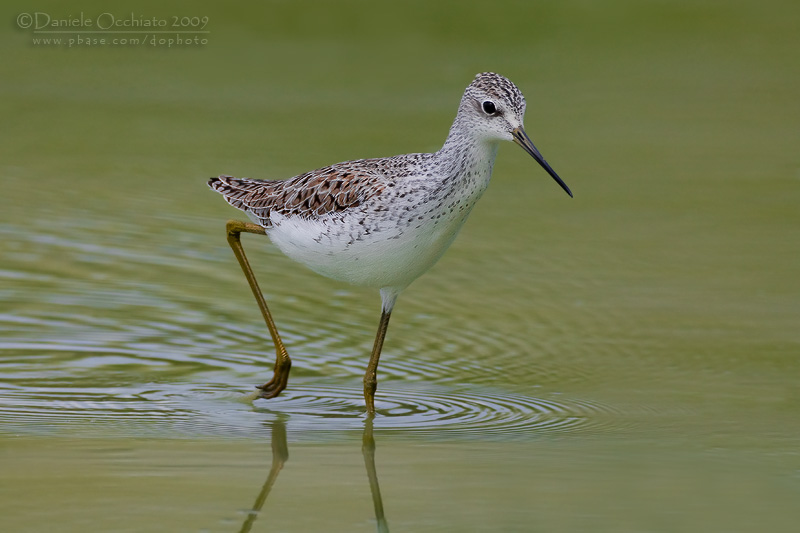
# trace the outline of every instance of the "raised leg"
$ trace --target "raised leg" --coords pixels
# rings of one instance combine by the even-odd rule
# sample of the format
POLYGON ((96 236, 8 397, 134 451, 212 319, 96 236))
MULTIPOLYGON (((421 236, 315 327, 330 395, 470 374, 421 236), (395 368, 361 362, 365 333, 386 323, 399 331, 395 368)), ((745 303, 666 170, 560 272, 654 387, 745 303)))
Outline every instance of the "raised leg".
POLYGON ((286 388, 291 367, 291 360, 280 337, 257 281, 244 252, 239 236, 242 232, 266 235, 264 227, 251 223, 233 220, 229 220, 226 225, 227 239, 242 269, 264 318, 276 348, 276 361, 274 367, 274 374, 271 380, 258 388, 261 389, 260 398, 273 398, 286 388))
POLYGON ((368 414, 373 416, 375 412, 374 403, 374 395, 377 388, 377 369, 381 352, 389 321, 391 315, 391 311, 384 308, 382 312, 379 327, 371 355, 364 378, 364 395, 368 414))

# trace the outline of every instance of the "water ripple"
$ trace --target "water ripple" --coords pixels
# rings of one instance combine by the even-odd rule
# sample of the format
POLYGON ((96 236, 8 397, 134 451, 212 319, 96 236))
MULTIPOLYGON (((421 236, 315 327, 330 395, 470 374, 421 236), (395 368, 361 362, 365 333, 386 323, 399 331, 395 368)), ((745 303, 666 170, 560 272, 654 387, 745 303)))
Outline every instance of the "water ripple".
MULTIPOLYGON (((91 243, 80 240, 86 228, 29 228, 24 232, 0 226, 11 254, 0 274, 4 307, 0 315, 0 433, 119 434, 123 436, 216 436, 263 437, 264 428, 277 418, 286 419, 288 430, 295 438, 363 430, 364 406, 360 383, 377 324, 378 296, 336 286, 317 276, 288 269, 271 247, 250 246, 253 263, 270 272, 267 295, 294 362, 292 383, 280 398, 268 401, 243 398, 241 387, 268 375, 274 353, 265 326, 223 239, 207 240, 190 224, 182 231, 171 228, 169 241, 98 225, 104 229, 91 243)), ((376 429, 405 435, 511 439, 623 428, 635 416, 597 403, 544 392, 593 380, 591 366, 575 363, 577 351, 567 336, 512 306, 507 309, 489 292, 477 286, 472 306, 463 298, 422 299, 423 290, 410 294, 390 331, 380 369, 376 429)), ((438 278, 446 284, 433 293, 451 296, 479 274, 454 272, 438 278)))
MULTIPOLYGON (((451 390, 443 388, 426 388, 416 389, 407 388, 380 390, 376 398, 377 416, 374 427, 384 430, 417 434, 424 434, 428 437, 468 436, 486 438, 512 439, 588 430, 595 431, 619 427, 624 415, 613 408, 588 401, 560 398, 545 399, 502 392, 471 389, 451 390)), ((363 425, 363 398, 353 389, 328 387, 324 389, 310 388, 296 389, 277 401, 256 402, 258 410, 274 413, 280 412, 289 416, 296 427, 311 429, 325 429, 330 426, 341 429, 360 429, 363 425)))
MULTIPOLYGON (((42 389, 4 385, 0 391, 0 417, 3 433, 76 434, 117 434, 121 436, 202 437, 262 437, 264 428, 277 418, 284 420, 296 440, 312 439, 362 430, 365 416, 363 399, 356 387, 331 387, 295 386, 276 399, 258 401, 217 383, 200 389, 195 385, 160 383, 138 388, 134 387, 75 389, 53 386, 42 389)), ((431 438, 521 439, 583 431, 610 431, 627 425, 627 416, 614 408, 589 401, 563 398, 536 398, 503 392, 471 389, 419 388, 402 387, 381 389, 376 400, 375 428, 404 435, 431 438)))

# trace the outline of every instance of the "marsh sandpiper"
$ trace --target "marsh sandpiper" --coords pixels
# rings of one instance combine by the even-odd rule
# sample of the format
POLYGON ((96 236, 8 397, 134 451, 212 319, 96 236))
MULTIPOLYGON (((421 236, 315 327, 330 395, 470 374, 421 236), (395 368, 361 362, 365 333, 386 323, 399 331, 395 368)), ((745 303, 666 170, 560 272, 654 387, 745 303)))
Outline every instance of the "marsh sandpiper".
POLYGON ((228 221, 227 238, 242 268, 271 334, 277 353, 272 380, 259 387, 261 398, 276 397, 287 385, 291 362, 242 247, 240 237, 241 232, 268 235, 283 253, 322 275, 361 286, 379 289, 382 301, 382 310, 378 330, 363 382, 366 407, 369 414, 375 414, 374 395, 377 388, 377 367, 390 316, 398 295, 438 260, 453 241, 477 201, 488 186, 500 141, 513 141, 530 154, 571 197, 571 191, 541 155, 524 130, 525 99, 519 89, 505 77, 489 72, 478 74, 463 94, 456 117, 442 148, 434 153, 417 153, 384 158, 354 160, 328 166, 285 180, 262 180, 221 176, 209 179, 209 186, 223 195, 227 202, 245 212, 253 222, 228 221))

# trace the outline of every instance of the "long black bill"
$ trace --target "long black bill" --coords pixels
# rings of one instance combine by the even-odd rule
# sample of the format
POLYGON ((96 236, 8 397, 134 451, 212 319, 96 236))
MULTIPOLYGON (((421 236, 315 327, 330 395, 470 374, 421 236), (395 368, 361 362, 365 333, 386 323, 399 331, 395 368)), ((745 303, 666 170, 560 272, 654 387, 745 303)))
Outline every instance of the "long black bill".
POLYGON ((540 153, 533 143, 527 135, 521 126, 512 131, 512 133, 514 142, 520 146, 540 164, 553 178, 567 193, 571 198, 573 195, 569 188, 565 183, 550 166, 540 153))

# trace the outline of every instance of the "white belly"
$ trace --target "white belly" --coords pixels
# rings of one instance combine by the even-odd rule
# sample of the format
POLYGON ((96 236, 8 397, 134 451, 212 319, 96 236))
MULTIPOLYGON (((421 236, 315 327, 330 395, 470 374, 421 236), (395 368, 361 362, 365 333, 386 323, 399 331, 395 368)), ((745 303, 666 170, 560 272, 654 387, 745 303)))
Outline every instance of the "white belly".
POLYGON ((353 217, 343 218, 339 215, 330 215, 314 221, 297 217, 286 217, 276 213, 271 216, 273 227, 266 231, 273 242, 289 257, 307 266, 319 274, 359 286, 379 288, 389 287, 401 290, 434 265, 453 241, 468 215, 468 210, 449 217, 445 216, 417 227, 414 222, 408 224, 388 220, 365 234, 358 225, 352 225, 353 217))

